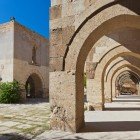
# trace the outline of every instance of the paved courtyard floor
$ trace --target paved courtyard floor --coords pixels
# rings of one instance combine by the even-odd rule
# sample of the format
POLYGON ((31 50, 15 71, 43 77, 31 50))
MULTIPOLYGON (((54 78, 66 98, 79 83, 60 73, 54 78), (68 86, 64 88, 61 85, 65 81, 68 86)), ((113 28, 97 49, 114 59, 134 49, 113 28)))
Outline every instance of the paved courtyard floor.
POLYGON ((0 104, 0 140, 23 140, 32 139, 38 135, 44 132, 44 131, 48 131, 49 127, 48 123, 50 115, 49 103, 42 101, 30 101, 30 103, 26 104, 11 104, 13 105, 7 104, 0 104))
POLYGON ((49 103, 42 102, 42 103, 19 104, 17 105, 0 105, 0 140, 25 140, 29 139, 36 140, 139 140, 140 138, 140 98, 134 96, 125 98, 122 96, 117 99, 115 99, 113 103, 109 103, 105 104, 105 111, 86 111, 85 116, 86 128, 82 129, 80 133, 75 134, 67 132, 57 131, 49 131, 49 125, 48 125, 50 114, 49 107, 49 103))

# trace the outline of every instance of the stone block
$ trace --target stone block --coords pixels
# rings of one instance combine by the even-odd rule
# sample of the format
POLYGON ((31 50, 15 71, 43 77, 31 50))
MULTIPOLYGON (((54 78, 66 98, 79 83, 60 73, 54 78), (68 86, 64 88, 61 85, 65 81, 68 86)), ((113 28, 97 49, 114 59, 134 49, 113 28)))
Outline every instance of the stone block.
POLYGON ((62 7, 62 17, 71 16, 71 15, 75 15, 83 11, 84 11, 85 7, 84 6, 84 0, 67 0, 69 1, 64 1, 62 7))
POLYGON ((58 19, 50 20, 50 28, 51 30, 59 28, 59 29, 62 28, 62 19, 60 18, 58 19))
POLYGON ((53 58, 58 57, 63 57, 65 53, 67 46, 65 45, 54 45, 50 47, 50 54, 49 54, 51 59, 52 58, 55 57, 53 58))
POLYGON ((85 8, 89 7, 90 6, 93 4, 95 4, 95 2, 99 1, 97 0, 84 0, 84 4, 85 8))
POLYGON ((93 63, 92 61, 90 62, 86 62, 86 70, 87 78, 90 79, 94 79, 95 69, 95 68, 97 64, 98 63, 93 63))
POLYGON ((74 34, 75 30, 74 26, 68 26, 64 28, 63 27, 62 36, 63 34, 62 39, 62 44, 68 44, 70 40, 71 39, 73 34, 74 34))
POLYGON ((62 28, 56 28, 58 29, 53 29, 51 32, 51 45, 58 45, 62 44, 62 28))
POLYGON ((60 58, 50 58, 50 71, 61 71, 63 67, 63 57, 58 57, 60 58))
POLYGON ((75 16, 70 16, 62 18, 62 27, 64 28, 68 26, 71 26, 69 27, 74 26, 75 18, 75 16))
POLYGON ((55 6, 51 7, 50 12, 51 13, 50 18, 51 20, 61 18, 62 8, 62 6, 60 5, 55 6))
POLYGON ((62 4, 62 0, 51 0, 51 6, 53 7, 54 6, 61 5, 62 4))

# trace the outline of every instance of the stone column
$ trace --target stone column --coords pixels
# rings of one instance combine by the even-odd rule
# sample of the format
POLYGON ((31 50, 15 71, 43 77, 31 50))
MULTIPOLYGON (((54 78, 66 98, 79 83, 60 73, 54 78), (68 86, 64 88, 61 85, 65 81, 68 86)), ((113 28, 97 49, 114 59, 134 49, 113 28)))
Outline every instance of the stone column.
POLYGON ((50 72, 50 103, 52 115, 51 116, 50 126, 52 129, 59 130, 77 132, 83 125, 84 127, 84 91, 83 94, 79 91, 76 91, 76 89, 78 85, 76 85, 75 73, 74 72, 70 72, 62 71, 60 72, 50 72))
POLYGON ((101 85, 101 81, 96 81, 93 79, 88 79, 87 82, 87 98, 89 109, 90 110, 103 110, 104 107, 103 106, 102 98, 101 85))
POLYGON ((24 89, 23 88, 20 92, 20 102, 24 103, 25 101, 26 103, 26 90, 24 89))
POLYGON ((95 79, 94 81, 94 76, 95 72, 94 71, 97 64, 98 63, 95 63, 91 61, 90 62, 86 62, 86 66, 87 82, 87 98, 88 106, 88 110, 101 110, 103 109, 102 98, 101 87, 101 82, 97 83, 99 82, 96 83, 95 79), (98 86, 100 85, 100 88, 98 86), (99 85, 97 85, 98 83, 99 85))
POLYGON ((140 95, 140 82, 137 86, 138 92, 139 97, 140 95))
POLYGON ((108 82, 104 82, 104 93, 105 103, 111 103, 112 101, 111 88, 110 81, 108 82))

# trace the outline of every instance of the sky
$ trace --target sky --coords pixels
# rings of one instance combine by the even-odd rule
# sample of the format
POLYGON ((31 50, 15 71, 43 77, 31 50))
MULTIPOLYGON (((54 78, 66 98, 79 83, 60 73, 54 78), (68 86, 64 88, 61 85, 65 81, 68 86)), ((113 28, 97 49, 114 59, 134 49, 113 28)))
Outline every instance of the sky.
POLYGON ((52 0, 0 0, 0 24, 6 22, 10 21, 10 17, 15 17, 15 20, 25 26, 42 35, 47 38, 49 38, 49 13, 50 1, 52 0))

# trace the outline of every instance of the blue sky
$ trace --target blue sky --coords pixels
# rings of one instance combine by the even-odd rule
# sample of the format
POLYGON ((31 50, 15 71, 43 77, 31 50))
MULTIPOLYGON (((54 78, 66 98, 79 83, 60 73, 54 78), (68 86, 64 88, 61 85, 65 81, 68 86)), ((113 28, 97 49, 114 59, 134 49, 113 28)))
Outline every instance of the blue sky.
POLYGON ((49 13, 50 1, 52 0, 0 0, 0 23, 8 22, 10 18, 10 17, 14 16, 18 22, 33 30, 46 37, 49 38, 49 13))

